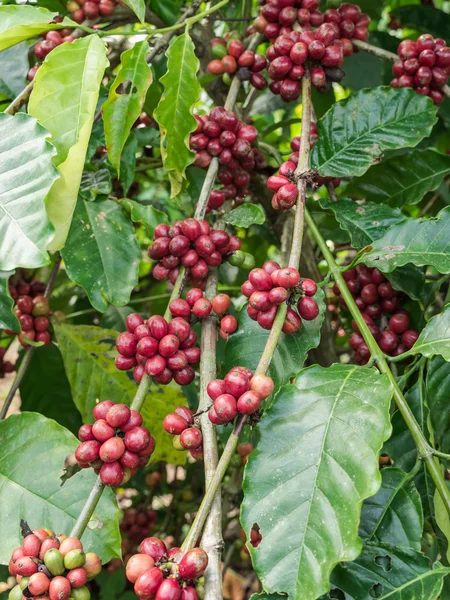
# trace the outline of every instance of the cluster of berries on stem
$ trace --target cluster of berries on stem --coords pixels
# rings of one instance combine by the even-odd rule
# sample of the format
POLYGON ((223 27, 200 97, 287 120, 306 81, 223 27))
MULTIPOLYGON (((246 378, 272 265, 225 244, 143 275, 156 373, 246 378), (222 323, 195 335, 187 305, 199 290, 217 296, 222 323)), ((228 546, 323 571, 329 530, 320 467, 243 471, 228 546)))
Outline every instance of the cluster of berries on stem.
POLYGON ((443 88, 447 83, 450 72, 450 47, 447 46, 446 41, 440 38, 435 39, 429 34, 423 34, 416 41, 410 40, 404 40, 399 44, 398 51, 399 59, 393 65, 392 69, 394 77, 390 85, 395 88, 411 87, 420 94, 429 96, 435 104, 440 104, 445 99, 443 88))
POLYGON ((187 314, 180 306, 185 307, 177 300, 171 302, 170 309, 178 314, 182 313, 187 316, 176 316, 169 322, 162 316, 154 315, 145 321, 139 314, 129 315, 126 320, 127 331, 119 335, 116 341, 116 347, 119 353, 115 361, 116 367, 120 370, 126 370, 133 369, 133 374, 135 381, 140 382, 145 373, 161 385, 168 385, 173 378, 178 385, 187 385, 195 379, 195 373, 192 364, 198 363, 200 356, 200 349, 196 347, 197 335, 189 323, 191 311, 187 314))
POLYGON ((16 577, 17 585, 10 591, 9 600, 21 600, 25 599, 49 600, 89 600, 91 596, 86 584, 101 572, 101 560, 95 553, 84 553, 82 543, 78 538, 68 537, 64 534, 56 535, 53 531, 46 529, 38 529, 28 533, 24 538, 22 546, 13 551, 9 564, 9 571, 11 575, 16 577))
POLYGON ((201 430, 194 424, 194 416, 190 410, 184 406, 180 406, 175 409, 174 413, 169 414, 164 418, 163 427, 167 433, 175 436, 173 442, 175 448, 181 450, 188 450, 193 458, 198 459, 203 458, 203 449, 202 445, 203 441, 201 430))
POLYGON ((267 59, 263 56, 245 48, 244 43, 238 39, 228 39, 224 38, 215 38, 211 41, 212 53, 215 59, 210 62, 208 66, 208 70, 211 74, 218 75, 228 74, 228 76, 237 72, 237 75, 241 81, 249 81, 254 88, 261 90, 267 87, 268 83, 262 72, 267 68, 267 59))
POLYGON ((210 381, 207 387, 207 392, 213 403, 208 412, 209 420, 216 425, 223 425, 232 422, 238 414, 252 415, 260 408, 262 401, 270 396, 274 388, 274 384, 271 378, 262 374, 257 374, 253 375, 252 371, 244 367, 237 366, 231 369, 223 379, 217 379, 210 381))
POLYGON ((100 475, 101 480, 106 486, 116 487, 128 481, 136 472, 138 468, 146 465, 155 448, 155 441, 148 430, 142 426, 143 420, 141 414, 124 404, 115 404, 108 399, 94 406, 93 415, 95 420, 93 424, 85 424, 80 427, 78 434, 81 444, 76 448, 75 457, 81 468, 94 468, 95 472, 100 475))
POLYGON ((301 90, 301 80, 305 73, 305 65, 307 60, 311 68, 311 84, 323 93, 329 90, 330 82, 342 80, 344 73, 341 68, 344 62, 344 57, 349 56, 353 53, 352 39, 367 41, 370 18, 361 12, 360 6, 344 3, 337 9, 329 9, 323 13, 319 11, 319 0, 269 0, 261 7, 260 16, 253 22, 256 30, 265 34, 271 43, 265 55, 269 61, 268 74, 272 81, 268 87, 275 94, 279 94, 284 101, 289 102, 298 98, 301 90), (302 31, 293 28, 299 25, 302 31))
MULTIPOLYGON (((377 268, 369 268, 364 265, 357 265, 356 268, 345 271, 343 275, 347 285, 371 332, 383 352, 391 356, 401 355, 413 346, 419 335, 417 331, 410 328, 409 312, 401 308, 401 303, 406 295, 394 289, 391 284, 377 268)), ((349 343, 355 354, 355 362, 362 365, 367 363, 370 358, 370 351, 361 334, 356 322, 352 321, 353 334, 349 337, 349 343)), ((335 283, 332 290, 339 298, 341 304, 346 310, 347 307, 338 287, 335 283)))
POLYGON ((234 199, 239 204, 249 193, 250 173, 256 168, 263 168, 266 163, 263 155, 258 148, 253 147, 258 135, 257 129, 252 125, 246 125, 232 112, 226 110, 222 107, 214 107, 209 115, 195 116, 199 127, 190 135, 190 149, 196 152, 195 165, 202 168, 207 168, 213 157, 217 157, 221 166, 218 176, 219 181, 223 184, 220 189, 212 191, 208 202, 208 210, 220 208, 226 200, 234 199))
POLYGON ((134 584, 134 590, 137 596, 142 600, 198 600, 198 595, 195 588, 196 582, 203 574, 208 564, 208 556, 202 548, 195 548, 184 553, 179 547, 168 550, 164 542, 155 536, 143 540, 140 545, 140 553, 132 556, 126 566, 126 575, 129 581, 134 584))
MULTIPOLYGON (((68 28, 61 28, 63 29, 50 31, 41 35, 41 40, 36 43, 33 49, 35 55, 38 62, 29 70, 27 76, 28 80, 32 81, 46 56, 56 47, 65 42, 73 42, 76 38, 72 34, 72 29, 68 28)), ((59 15, 53 20, 60 23, 63 19, 59 15)))
MULTIPOLYGON (((122 537, 122 548, 123 560, 125 564, 137 548, 142 539, 149 536, 154 528, 158 517, 157 512, 144 506, 146 505, 141 504, 137 506, 125 509, 122 520, 120 524, 120 529, 122 537)), ((122 561, 119 561, 121 566, 122 561)))
POLYGON ((268 261, 260 268, 253 269, 249 274, 249 278, 241 287, 242 292, 249 300, 247 307, 247 312, 251 319, 257 321, 262 328, 268 330, 272 328, 279 306, 285 302, 289 304, 282 331, 287 334, 294 333, 300 329, 303 320, 313 320, 319 315, 319 308, 313 297, 317 291, 317 284, 311 279, 301 279, 298 270, 290 267, 282 269, 279 264, 274 261, 268 261), (293 307, 297 294, 301 294, 297 304, 297 312, 293 307))
POLYGON ((70 15, 71 19, 78 23, 82 23, 86 19, 95 19, 99 17, 110 17, 115 12, 118 2, 115 0, 68 0, 66 7, 70 15))
MULTIPOLYGON (((51 337, 48 330, 50 325, 48 317, 50 313, 49 303, 47 298, 42 294, 45 290, 45 283, 38 281, 26 282, 23 278, 16 283, 12 282, 9 283, 9 291, 11 296, 15 302, 14 310, 21 327, 21 332, 18 336, 19 341, 24 348, 29 345, 27 340, 41 343, 47 347, 51 342, 51 337)), ((6 330, 7 335, 16 335, 16 331, 6 330)))
POLYGON ((148 254, 151 259, 158 261, 153 270, 153 277, 158 280, 169 280, 174 285, 178 276, 180 266, 186 267, 189 271, 189 280, 196 286, 204 289, 210 266, 215 267, 220 265, 226 255, 240 249, 242 242, 238 237, 229 235, 226 231, 218 229, 212 229, 207 221, 189 218, 182 221, 178 221, 172 226, 161 224, 155 228, 153 242, 148 249, 148 254))

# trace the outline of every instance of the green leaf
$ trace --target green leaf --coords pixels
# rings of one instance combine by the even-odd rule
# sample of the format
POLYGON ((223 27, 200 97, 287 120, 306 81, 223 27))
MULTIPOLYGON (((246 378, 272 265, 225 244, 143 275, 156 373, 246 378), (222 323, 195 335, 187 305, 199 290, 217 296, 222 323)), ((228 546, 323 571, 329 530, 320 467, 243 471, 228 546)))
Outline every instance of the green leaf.
POLYGON ((450 273, 450 207, 446 207, 439 212, 436 218, 424 219, 409 219, 399 224, 393 226, 379 239, 367 247, 366 251, 362 253, 358 261, 372 267, 377 267, 383 272, 392 272, 395 268, 411 263, 417 266, 424 266, 429 265, 434 266, 439 273, 450 273))
POLYGON ((440 450, 446 453, 450 452, 450 430, 448 426, 450 419, 450 363, 440 356, 436 356, 429 361, 428 366, 426 380, 426 391, 430 413, 430 418, 433 429, 436 442, 440 450))
POLYGON ((21 327, 19 322, 13 311, 14 302, 10 294, 8 284, 9 279, 13 274, 15 272, 0 271, 0 330, 3 329, 11 330, 17 332, 21 332, 21 327))
POLYGON ((120 180, 124 195, 127 195, 129 190, 133 183, 135 178, 136 160, 136 155, 138 147, 138 141, 134 131, 132 131, 128 137, 122 152, 120 162, 120 180))
POLYGON ((185 177, 185 168, 194 161, 194 155, 189 149, 189 134, 196 129, 197 124, 192 114, 193 107, 200 95, 201 87, 198 81, 197 74, 199 67, 199 62, 195 54, 195 47, 187 31, 175 39, 166 53, 168 60, 167 72, 161 79, 161 83, 164 84, 164 92, 153 116, 161 127, 161 152, 165 169, 168 174, 171 184, 171 198, 176 197, 180 193, 185 177))
POLYGON ((438 563, 432 566, 429 559, 418 552, 405 548, 368 544, 356 561, 337 566, 331 577, 332 597, 342 600, 396 600, 436 600, 442 587, 443 579, 450 571, 438 563))
POLYGON ((417 145, 422 139, 430 134, 432 126, 436 123, 436 107, 428 97, 419 95, 411 89, 396 89, 389 87, 380 87, 372 89, 365 89, 334 105, 318 123, 319 140, 312 151, 312 167, 317 168, 321 176, 340 177, 362 176, 372 164, 380 161, 384 151, 413 146, 417 145))
MULTIPOLYGON (((0 447, 0 500, 2 508, 0 515, 0 528, 2 532, 2 542, 0 550, 0 562, 7 565, 12 551, 21 545, 23 539, 20 535, 20 519, 27 520, 31 528, 51 528, 56 532, 69 534, 90 492, 97 477, 92 469, 85 469, 75 475, 61 487, 59 480, 66 456, 74 452, 79 442, 73 434, 54 421, 38 414, 25 412, 0 422, 0 436, 2 440, 0 447)), ((93 516, 100 524, 94 528, 88 527, 83 535, 84 549, 98 553, 104 563, 112 559, 121 557, 121 539, 119 529, 119 512, 113 491, 106 488, 93 516)))
MULTIPOLYGON (((440 530, 445 537, 447 543, 447 547, 445 557, 448 563, 450 560, 450 517, 447 510, 446 506, 444 504, 440 494, 436 488, 434 496, 435 520, 440 530)), ((441 467, 441 477, 444 477, 444 469, 445 468, 441 467)))
POLYGON ((63 247, 69 231, 72 217, 76 203, 98 98, 101 81, 108 62, 106 58, 106 45, 95 35, 91 35, 67 44, 58 45, 46 58, 36 75, 35 82, 28 106, 29 113, 36 117, 52 133, 52 141, 58 152, 54 163, 62 176, 53 186, 47 198, 47 211, 56 231, 56 235, 49 248, 56 251, 63 247))
POLYGON ((34 118, 24 114, 13 116, 0 112, 0 129, 2 133, 0 140, 0 238, 2 242, 2 251, 0 255, 0 269, 6 271, 19 267, 35 268, 47 264, 49 260, 46 248, 55 233, 45 211, 44 198, 59 174, 52 164, 52 158, 56 152, 48 140, 49 134, 34 118))
MULTIPOLYGON (((145 40, 136 44, 121 55, 121 63, 116 77, 110 88, 108 98, 102 107, 103 118, 105 126, 105 133, 106 145, 110 162, 117 170, 120 177, 120 160, 123 149, 133 125, 141 113, 147 91, 152 81, 152 72, 146 61, 146 54, 148 50, 148 42, 145 40)), ((145 4, 141 0, 143 12, 145 12, 145 4)))
POLYGON ((361 512, 361 518, 359 534, 366 542, 390 544, 394 546, 400 546, 409 547, 420 552, 423 527, 423 520, 421 499, 413 481, 405 472, 400 469, 392 467, 388 467, 381 470, 382 480, 382 486, 376 495, 364 501, 361 512))
POLYGON ((328 368, 313 366, 300 372, 294 384, 283 387, 259 424, 260 441, 249 457, 244 476, 244 497, 241 520, 247 535, 256 522, 263 538, 258 548, 249 547, 254 567, 266 592, 286 592, 291 600, 314 600, 328 590, 331 571, 338 562, 354 560, 361 551, 361 541, 357 534, 361 505, 364 499, 377 493, 381 480, 378 464, 378 455, 383 443, 390 435, 389 407, 392 391, 388 378, 374 369, 336 364, 328 368))
POLYGON ((70 386, 64 369, 64 365, 60 351, 55 345, 46 346, 33 353, 30 363, 20 384, 21 411, 37 412, 50 419, 54 420, 76 434, 82 423, 73 401, 70 386))
POLYGON ((29 67, 28 52, 28 44, 24 42, 16 47, 5 50, 0 54, 0 93, 11 100, 15 98, 24 88, 29 67))
MULTIPOLYGON (((319 289, 315 297, 320 309, 319 317, 312 321, 303 321, 301 329, 295 334, 282 334, 274 352, 269 369, 268 374, 274 380, 275 391, 290 380, 304 364, 309 350, 318 346, 320 341, 320 332, 323 322, 326 308, 323 291, 319 289)), ((230 335, 225 346, 224 359, 222 370, 225 375, 233 366, 244 366, 254 371, 261 357, 270 332, 262 329, 257 322, 251 320, 244 306, 239 313, 238 322, 238 330, 234 334, 230 335)))
POLYGON ((240 227, 247 228, 255 224, 263 224, 265 221, 265 213, 260 205, 253 204, 247 203, 249 204, 244 204, 234 209, 227 214, 224 219, 226 223, 240 227))
MULTIPOLYGON (((82 325, 78 326, 55 324, 55 332, 60 350, 63 357, 65 369, 72 391, 73 399, 85 422, 93 422, 92 411, 98 399, 102 400, 109 399, 114 402, 131 403, 137 390, 137 386, 125 372, 117 370, 114 364, 116 354, 115 347, 115 340, 118 335, 117 331, 82 325)), ((156 449, 151 458, 151 462, 165 460, 172 464, 183 464, 185 459, 184 454, 173 449, 172 437, 161 428, 162 420, 178 406, 187 403, 178 385, 160 387, 153 384, 142 412, 145 426, 149 429, 156 441, 156 449)))
MULTIPOLYGON (((136 15, 141 23, 145 25, 145 9, 146 9, 144 0, 124 0, 124 2, 136 15)), ((148 49, 148 42, 147 44, 146 43, 148 49)), ((140 42, 136 43, 139 44, 140 42)))
POLYGON ((107 310, 102 316, 100 323, 100 326, 107 329, 114 329, 115 331, 122 332, 126 331, 126 318, 131 314, 135 312, 130 306, 117 307, 113 305, 110 305, 107 310))
POLYGON ((420 354, 428 358, 440 354, 445 360, 450 361, 450 303, 442 310, 442 312, 432 317, 420 334, 416 342, 409 352, 409 354, 420 354))
POLYGON ((97 195, 107 195, 111 193, 112 189, 112 185, 111 174, 109 170, 104 168, 97 171, 84 171, 82 175, 80 186, 80 195, 88 200, 95 200, 97 195))
POLYGON ((126 199, 122 199, 120 202, 130 216, 133 222, 141 224, 145 226, 148 232, 149 236, 153 235, 154 228, 161 223, 168 223, 168 216, 164 213, 156 209, 151 205, 144 205, 132 200, 126 199))
POLYGON ((431 149, 415 149, 405 154, 395 156, 373 167, 360 178, 352 181, 346 188, 345 193, 351 196, 355 196, 374 202, 395 207, 400 207, 406 204, 416 204, 422 200, 426 193, 436 190, 445 175, 450 172, 450 156, 441 154, 431 149))
POLYGON ((62 254, 68 276, 77 284, 85 289, 93 307, 103 313, 110 304, 122 306, 129 302, 132 290, 138 284, 138 273, 141 256, 140 248, 135 236, 133 225, 116 202, 109 200, 91 202, 79 199, 74 214, 70 231, 62 254))
POLYGON ((158 15, 166 22, 170 25, 174 24, 178 19, 180 14, 180 10, 183 4, 183 0, 151 0, 150 5, 152 10, 158 15))
POLYGON ((450 27, 450 15, 432 6, 413 6, 409 5, 396 8, 395 15, 401 21, 402 27, 409 26, 424 32, 431 33, 436 37, 441 37, 448 40, 450 27))
POLYGON ((0 52, 16 44, 45 32, 52 30, 57 30, 68 27, 73 28, 80 27, 77 23, 65 17, 61 23, 52 23, 55 16, 59 16, 57 12, 51 12, 44 8, 25 5, 8 5, 4 6, 0 6, 0 52))
POLYGON ((258 594, 254 594, 253 593, 249 600, 286 600, 287 597, 283 595, 275 594, 267 594, 263 592, 264 593, 258 594))
POLYGON ((357 202, 350 198, 342 198, 335 202, 327 198, 321 198, 319 202, 322 208, 333 211, 342 229, 349 232, 353 247, 358 248, 365 247, 373 241, 383 236, 386 230, 393 225, 404 221, 406 218, 399 209, 391 207, 385 204, 381 205, 371 202, 357 202))

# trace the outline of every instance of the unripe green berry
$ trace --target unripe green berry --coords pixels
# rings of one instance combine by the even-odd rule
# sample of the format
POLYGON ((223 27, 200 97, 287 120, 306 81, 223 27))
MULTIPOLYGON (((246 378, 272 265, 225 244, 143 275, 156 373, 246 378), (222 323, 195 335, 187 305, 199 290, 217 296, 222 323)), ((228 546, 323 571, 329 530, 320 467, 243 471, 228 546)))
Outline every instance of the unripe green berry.
POLYGON ((255 259, 253 255, 248 253, 244 253, 245 255, 243 263, 241 264, 241 268, 246 270, 250 270, 254 268, 255 266, 255 259))
POLYGON ((66 569, 71 570, 83 566, 85 562, 86 557, 83 551, 79 549, 75 549, 70 551, 65 555, 64 560, 64 565, 66 569))
POLYGON ((180 441, 180 435, 175 435, 173 438, 173 445, 174 449, 182 451, 185 450, 181 444, 180 441))
POLYGON ((24 590, 28 585, 29 577, 22 577, 22 578, 19 584, 21 590, 24 590))
POLYGON ((243 263, 245 258, 245 254, 243 251, 237 250, 228 258, 228 261, 231 265, 236 266, 241 266, 243 263))
POLYGON ((22 590, 20 587, 20 585, 16 585, 15 587, 11 589, 8 596, 8 600, 22 600, 22 590))
POLYGON ((57 576, 63 574, 65 570, 64 563, 64 559, 60 551, 55 548, 51 548, 45 553, 44 558, 44 563, 45 565, 52 575, 57 576))
POLYGON ((71 598, 74 600, 90 600, 91 597, 89 589, 87 587, 83 586, 83 587, 76 589, 72 589, 71 592, 71 598))

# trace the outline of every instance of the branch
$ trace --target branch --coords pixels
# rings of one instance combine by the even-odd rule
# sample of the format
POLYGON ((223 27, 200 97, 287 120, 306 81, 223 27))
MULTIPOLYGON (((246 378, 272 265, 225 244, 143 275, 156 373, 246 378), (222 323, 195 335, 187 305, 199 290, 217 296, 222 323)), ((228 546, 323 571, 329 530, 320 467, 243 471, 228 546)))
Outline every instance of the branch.
POLYGON ((441 475, 438 462, 433 458, 434 450, 428 443, 406 400, 403 395, 397 382, 389 367, 385 357, 371 333, 348 288, 340 269, 315 223, 306 210, 305 215, 307 224, 311 233, 315 239, 341 292, 342 296, 370 351, 372 359, 377 365, 381 373, 387 375, 393 388, 393 393, 396 404, 405 421, 417 448, 419 458, 424 461, 436 486, 448 513, 450 514, 450 491, 441 475))
POLYGON ((18 111, 22 103, 27 101, 32 91, 34 83, 33 79, 18 95, 4 111, 6 113, 13 115, 18 111))
MULTIPOLYGON (((35 347, 30 345, 25 351, 24 356, 15 378, 9 391, 0 414, 0 420, 4 420, 6 416, 16 392, 18 389, 30 363, 35 347)), ((62 258, 60 254, 58 254, 49 277, 45 291, 44 296, 48 299, 51 295, 60 266, 62 258)))

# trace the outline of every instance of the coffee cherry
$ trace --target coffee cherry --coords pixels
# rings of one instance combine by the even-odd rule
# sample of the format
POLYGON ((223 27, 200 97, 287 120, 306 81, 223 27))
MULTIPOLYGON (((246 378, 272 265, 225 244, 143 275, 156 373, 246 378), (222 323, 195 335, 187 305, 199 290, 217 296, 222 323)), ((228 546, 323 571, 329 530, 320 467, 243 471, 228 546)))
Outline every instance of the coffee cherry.
POLYGON ((114 404, 109 410, 106 415, 106 420, 110 426, 115 428, 119 428, 125 425, 130 420, 131 412, 128 406, 124 404, 114 404))
POLYGON ((163 581, 163 575, 161 570, 157 567, 152 567, 152 568, 145 570, 137 579, 134 586, 134 590, 138 597, 144 600, 154 597, 163 581))
POLYGON ((261 396, 254 390, 251 390, 246 392, 238 399, 237 404, 238 411, 244 414, 248 415, 252 414, 258 410, 261 404, 262 400, 261 396))
POLYGON ((220 327, 223 332, 227 334, 231 334, 235 332, 237 329, 238 324, 237 321, 235 317, 231 315, 226 315, 228 316, 223 317, 220 324, 220 327))
POLYGON ((297 306, 299 314, 302 319, 309 320, 314 320, 319 314, 319 309, 316 301, 312 298, 305 296, 299 300, 297 306))
POLYGON ((194 548, 186 553, 181 560, 178 566, 179 568, 179 573, 182 578, 189 580, 196 579, 204 573, 208 564, 208 557, 205 551, 200 548, 194 548))
POLYGON ((383 331, 379 337, 378 344, 381 350, 386 353, 391 353, 397 347, 398 343, 398 337, 392 330, 386 329, 388 330, 383 331))
POLYGON ((212 305, 210 301, 206 298, 198 299, 192 308, 192 311, 195 316, 200 319, 205 318, 211 313, 212 309, 212 305))
POLYGON ((115 487, 119 486, 122 482, 124 474, 124 470, 119 462, 104 463, 100 469, 100 477, 102 482, 106 485, 111 487, 115 487))
POLYGON ((127 563, 126 568, 126 576, 129 581, 134 584, 140 576, 146 571, 154 567, 154 561, 152 557, 145 554, 136 554, 131 557, 127 563))
POLYGON ((99 419, 91 426, 92 434, 95 439, 101 442, 105 442, 111 438, 115 435, 115 430, 107 421, 103 419, 99 419))
POLYGON ((412 348, 419 336, 418 332, 414 330, 407 330, 402 333, 401 340, 405 347, 408 349, 412 348))
POLYGON ((71 570, 80 567, 84 564, 85 560, 85 555, 81 549, 71 549, 64 557, 64 565, 66 569, 71 570))
POLYGON ((273 391, 274 387, 273 380, 269 377, 265 375, 259 374, 255 374, 250 381, 250 389, 254 391, 263 399, 265 399, 270 396, 273 391))
POLYGON ((101 460, 106 463, 112 463, 117 461, 122 455, 125 450, 125 445, 123 439, 119 437, 113 437, 103 443, 100 449, 99 454, 101 460))
POLYGON ((56 576, 50 581, 49 590, 49 596, 50 600, 68 600, 70 596, 71 591, 71 587, 69 581, 64 577, 60 576, 56 576))

